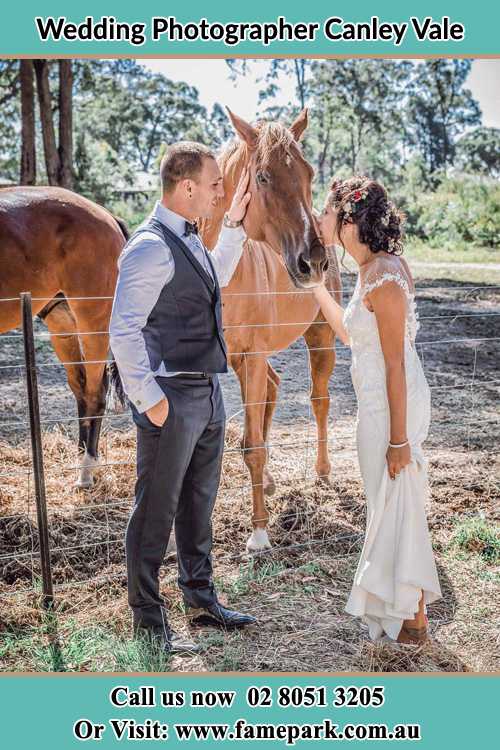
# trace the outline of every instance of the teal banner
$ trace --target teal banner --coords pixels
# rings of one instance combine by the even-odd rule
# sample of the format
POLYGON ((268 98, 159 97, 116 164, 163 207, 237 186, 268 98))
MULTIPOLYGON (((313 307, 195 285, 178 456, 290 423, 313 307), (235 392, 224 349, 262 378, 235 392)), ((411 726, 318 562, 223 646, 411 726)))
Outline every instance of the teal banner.
POLYGON ((89 747, 112 748, 129 741, 168 747, 230 747, 248 745, 282 748, 334 742, 339 745, 374 745, 384 748, 395 742, 399 748, 416 745, 422 750, 492 748, 498 744, 497 715, 500 678, 468 675, 453 676, 329 675, 202 674, 192 675, 175 673, 162 675, 5 676, 1 678, 2 712, 2 747, 29 750, 36 747, 58 750, 81 747, 83 742, 89 747))
POLYGON ((70 5, 62 0, 40 3, 30 1, 20 4, 11 3, 4 6, 0 35, 0 55, 7 57, 26 55, 39 56, 167 56, 309 56, 422 55, 447 56, 499 54, 498 31, 500 20, 500 5, 494 3, 436 2, 402 3, 391 0, 374 3, 337 4, 323 0, 291 7, 275 1, 257 2, 246 4, 207 4, 198 0, 185 4, 167 3, 149 0, 141 3, 90 0, 83 6, 70 5))

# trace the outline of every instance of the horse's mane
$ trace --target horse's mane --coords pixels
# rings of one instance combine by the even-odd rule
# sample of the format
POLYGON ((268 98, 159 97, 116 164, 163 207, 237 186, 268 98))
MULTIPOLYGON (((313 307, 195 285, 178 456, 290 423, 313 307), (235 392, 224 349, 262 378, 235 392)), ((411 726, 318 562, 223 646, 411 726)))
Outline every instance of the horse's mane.
MULTIPOLYGON (((295 141, 292 134, 285 125, 279 122, 271 122, 264 120, 260 120, 252 126, 257 130, 258 137, 256 149, 256 154, 258 162, 262 167, 268 164, 272 155, 276 158, 276 156, 280 155, 285 157, 290 155, 290 151, 292 144, 298 145, 295 141)), ((240 139, 235 139, 228 145, 220 155, 219 163, 223 172, 228 162, 238 149, 245 149, 245 145, 240 139)))

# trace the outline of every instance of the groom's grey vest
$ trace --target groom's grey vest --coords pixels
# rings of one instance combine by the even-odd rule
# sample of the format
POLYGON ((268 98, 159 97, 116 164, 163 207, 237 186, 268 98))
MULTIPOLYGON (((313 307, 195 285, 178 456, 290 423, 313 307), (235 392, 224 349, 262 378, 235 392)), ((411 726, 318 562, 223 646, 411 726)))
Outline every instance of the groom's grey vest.
POLYGON ((172 231, 153 216, 134 233, 146 231, 159 235, 171 250, 175 265, 175 271, 172 278, 164 287, 142 330, 152 370, 157 370, 162 360, 168 372, 204 372, 211 374, 227 372, 227 357, 222 325, 221 294, 214 267, 209 259, 215 283, 182 240, 172 231))

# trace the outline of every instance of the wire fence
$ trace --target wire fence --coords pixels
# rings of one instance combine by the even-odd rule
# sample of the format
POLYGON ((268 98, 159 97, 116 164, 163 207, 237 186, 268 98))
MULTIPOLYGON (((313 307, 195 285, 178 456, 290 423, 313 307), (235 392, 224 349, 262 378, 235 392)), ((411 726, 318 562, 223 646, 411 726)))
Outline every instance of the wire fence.
MULTIPOLYGON (((51 335, 38 320, 31 335, 36 394, 30 393, 30 366, 26 356, 26 330, 10 332, 0 336, 0 378, 2 414, 0 421, 0 599, 36 594, 48 598, 71 586, 115 580, 125 584, 124 530, 133 502, 135 459, 131 416, 118 412, 109 401, 104 415, 99 466, 94 487, 85 493, 72 488, 81 468, 76 445, 76 426, 100 417, 76 416, 75 402, 65 380, 64 367, 107 364, 113 360, 57 360, 50 344, 51 335), (38 426, 41 432, 38 449, 34 437, 33 400, 37 396, 40 403, 38 426), (46 500, 45 514, 40 515, 40 480, 46 500), (53 581, 50 592, 42 581, 48 577, 53 581)), ((430 441, 434 448, 457 448, 472 460, 476 451, 494 454, 499 417, 495 402, 500 380, 496 366, 499 360, 498 285, 428 285, 416 286, 417 302, 422 305, 417 349, 433 394, 433 417, 430 441)), ((251 357, 269 356, 282 381, 277 399, 245 399, 247 407, 275 405, 274 429, 265 445, 272 459, 275 452, 286 467, 286 476, 275 476, 288 486, 292 480, 295 493, 306 492, 320 479, 313 470, 319 444, 314 417, 315 401, 331 399, 328 440, 334 471, 357 473, 354 428, 356 401, 350 382, 348 349, 336 342, 337 362, 327 395, 311 397, 313 381, 309 355, 329 347, 307 347, 301 338, 281 353, 263 348, 231 354, 243 356, 246 366, 251 357)), ((223 381, 229 427, 224 453, 220 500, 215 512, 222 518, 231 513, 235 498, 242 501, 237 513, 248 512, 236 525, 239 539, 230 552, 216 545, 214 553, 218 564, 241 561, 245 536, 251 529, 251 495, 265 481, 252 482, 245 464, 245 453, 255 447, 241 447, 236 436, 241 433, 245 410, 233 375, 223 381)), ((346 554, 358 554, 363 536, 360 531, 316 536, 317 526, 312 523, 318 512, 314 507, 291 508, 280 511, 280 538, 273 548, 262 552, 262 557, 324 548, 332 553, 340 546, 346 554), (293 535, 300 517, 301 539, 293 535)), ((225 326, 225 331, 266 329, 278 325, 286 328, 328 325, 322 321, 236 324, 225 326)), ((225 294, 229 297, 255 296, 312 294, 305 289, 291 292, 242 292, 225 294)), ((108 336, 107 331, 79 331, 80 336, 108 336)), ((96 303, 109 297, 74 298, 96 303)), ((1 303, 19 303, 19 298, 5 298, 1 303)), ((75 332, 59 332, 54 336, 69 336, 75 332)))

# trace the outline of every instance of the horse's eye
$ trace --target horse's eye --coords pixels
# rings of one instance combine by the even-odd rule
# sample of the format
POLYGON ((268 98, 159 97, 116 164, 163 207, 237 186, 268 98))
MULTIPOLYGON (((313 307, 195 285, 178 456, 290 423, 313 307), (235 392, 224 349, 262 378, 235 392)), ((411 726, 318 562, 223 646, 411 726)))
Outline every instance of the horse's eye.
POLYGON ((269 178, 268 174, 262 171, 258 171, 256 174, 256 179, 258 183, 264 185, 269 183, 269 178))

